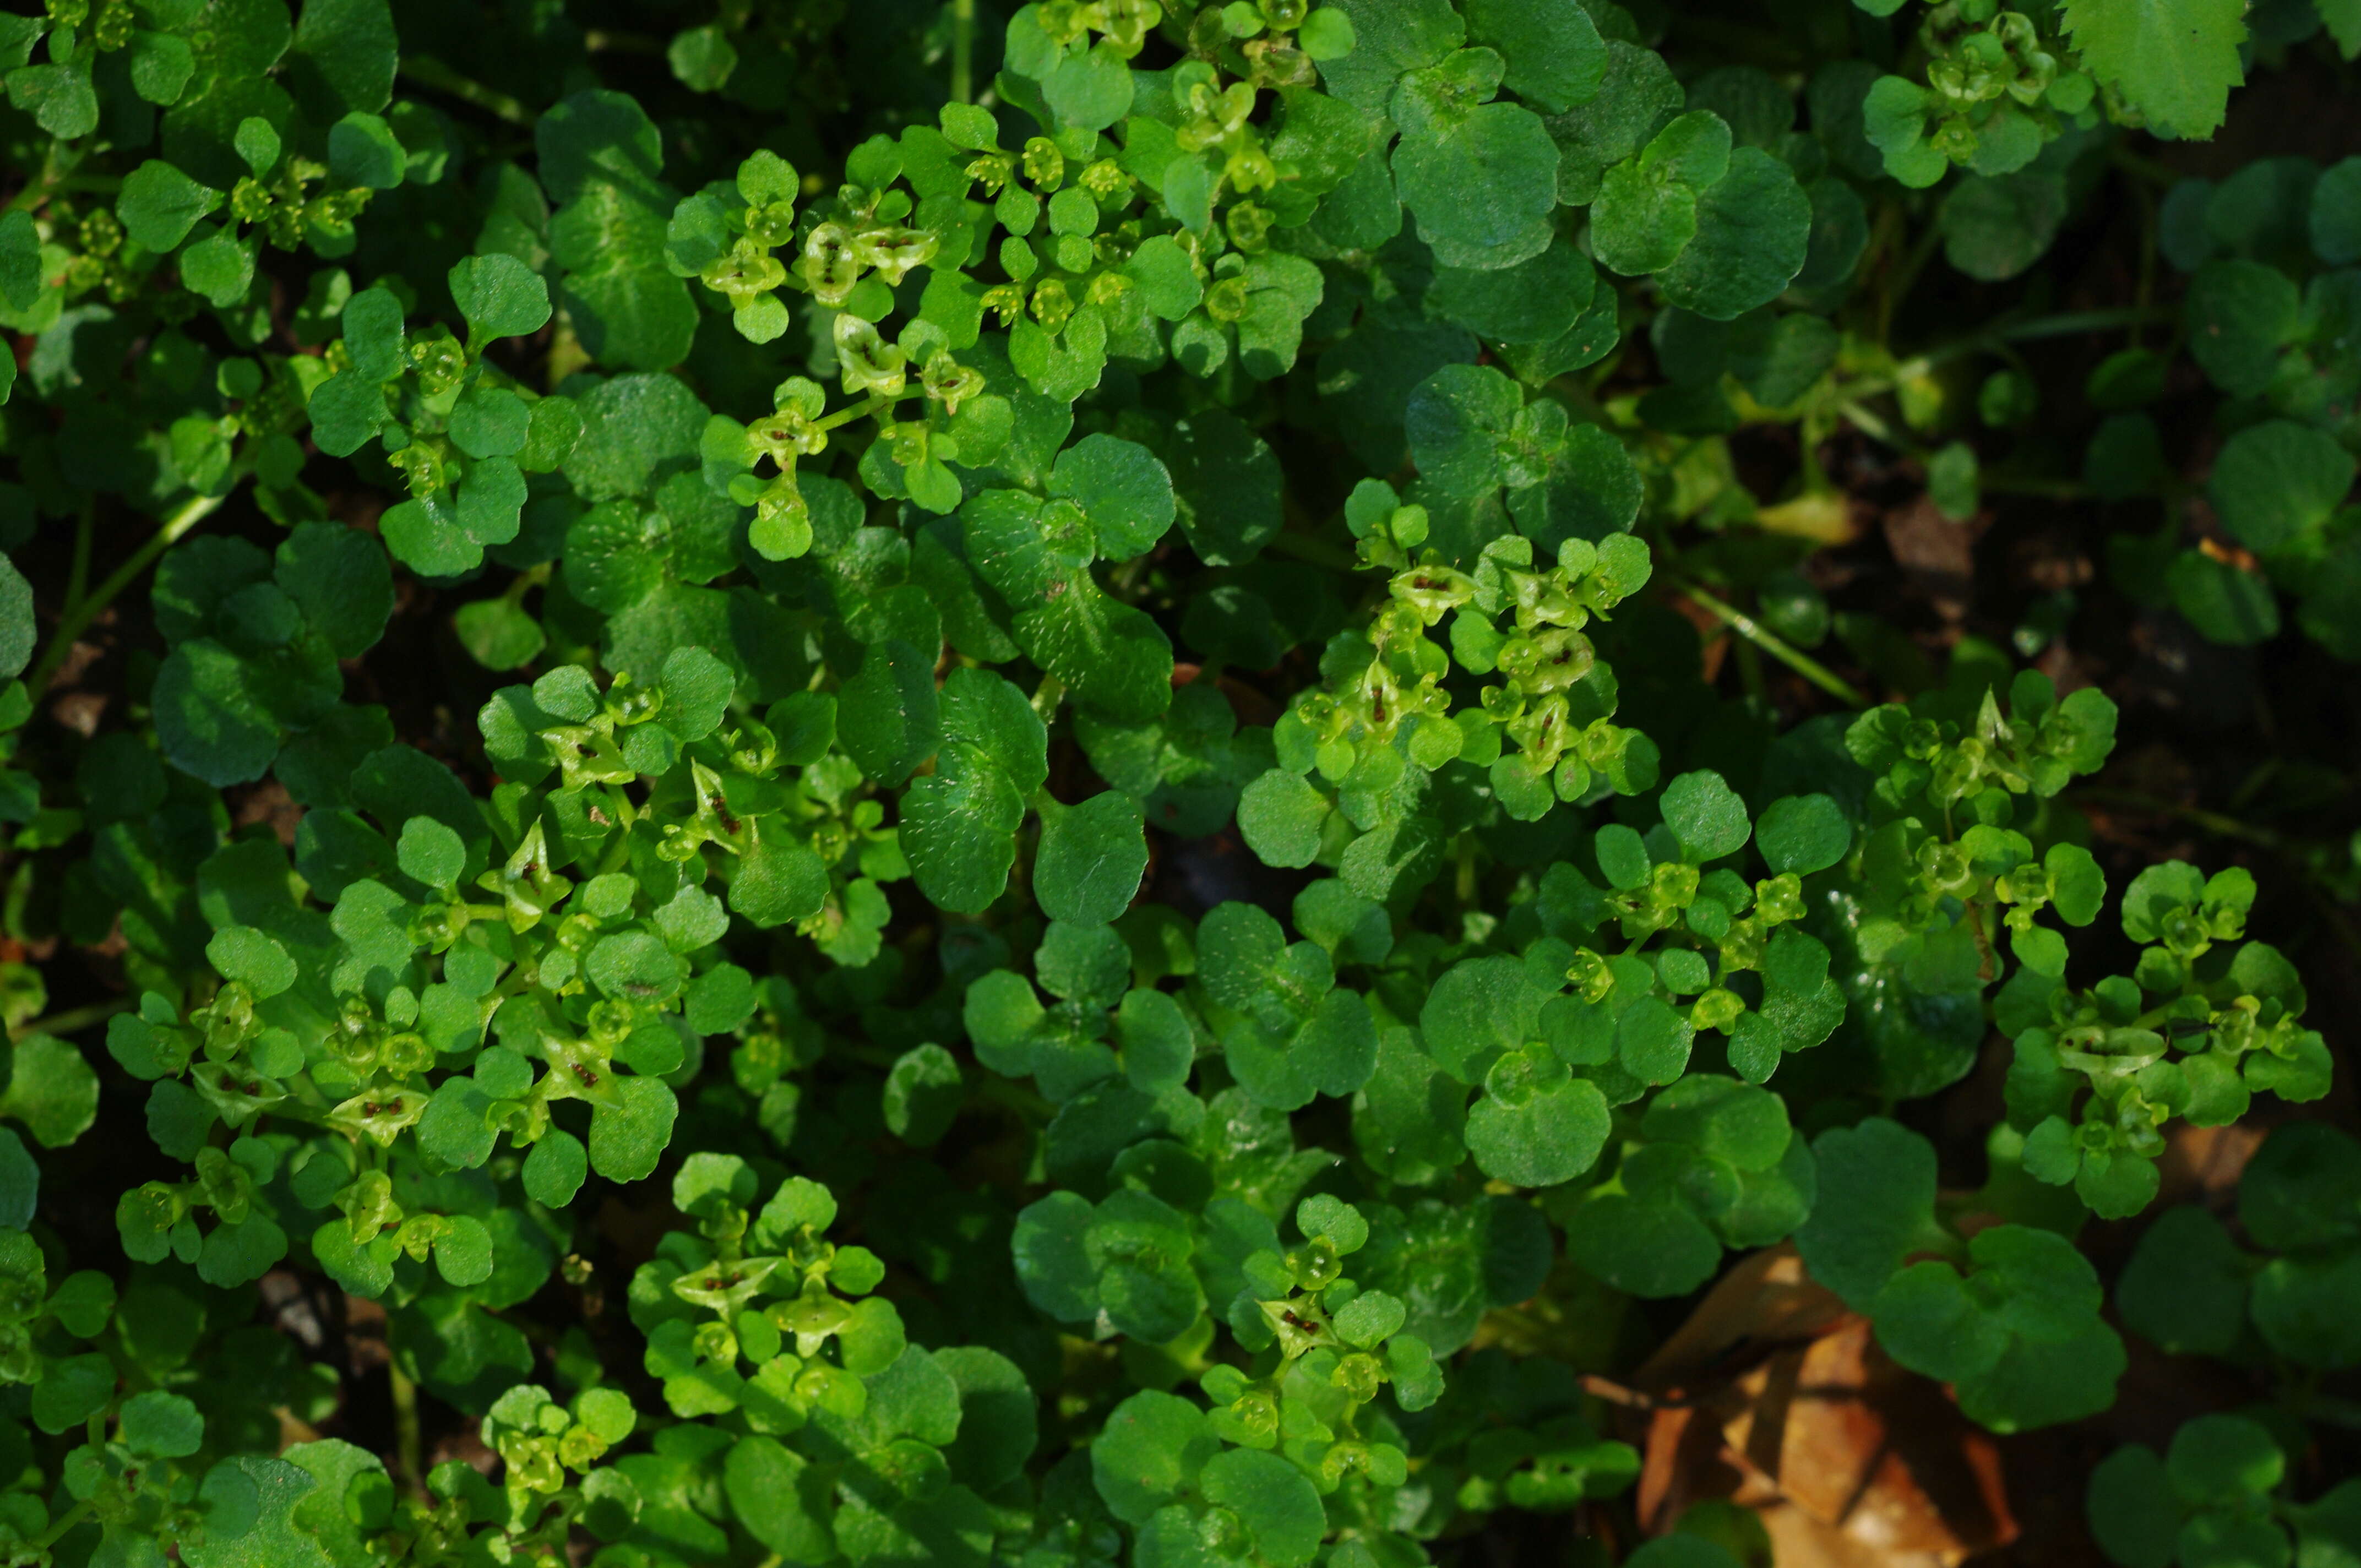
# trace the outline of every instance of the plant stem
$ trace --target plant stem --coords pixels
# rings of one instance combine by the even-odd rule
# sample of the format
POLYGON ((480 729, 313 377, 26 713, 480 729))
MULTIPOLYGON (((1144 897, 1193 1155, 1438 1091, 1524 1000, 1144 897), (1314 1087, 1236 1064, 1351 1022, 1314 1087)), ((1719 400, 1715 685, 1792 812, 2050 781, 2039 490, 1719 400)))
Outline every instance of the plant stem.
POLYGON ((1741 638, 1734 649, 1742 686, 1749 697, 1768 707, 1769 698, 1759 651, 1752 641, 1741 638))
POLYGON ((1850 400, 1841 405, 1839 411, 1847 420, 1873 439, 1889 445, 1900 445, 1890 426, 1881 418, 1864 407, 1857 400, 1850 400))
POLYGON ((586 52, 607 52, 644 55, 664 55, 666 47, 663 41, 648 35, 611 29, 590 29, 582 36, 586 52))
POLYGON ((1941 236, 1939 226, 1930 222, 1905 257, 1896 271, 1880 291, 1878 320, 1878 339, 1881 344, 1889 343, 1893 315, 1896 308, 1929 259, 1941 236))
POLYGON ((2152 796, 2141 792, 2103 787, 2077 789, 2075 800, 2179 818, 2215 837, 2250 843, 2273 854, 2299 876, 2325 924, 2347 950, 2361 959, 2361 934, 2338 901, 2338 890, 2324 881, 2301 842, 2234 817, 2152 796))
POLYGON ((2180 182, 2182 176, 2152 159, 2147 158, 2119 145, 2110 155, 2110 160, 2127 172, 2152 183, 2168 188, 2180 182))
POLYGON ((2186 806, 2136 791, 2104 787, 2089 787, 2076 790, 2075 799, 2179 818, 2216 836, 2247 842, 2276 851, 2284 851, 2288 846, 2280 835, 2234 817, 2200 807, 2186 806))
MULTIPOLYGON (((899 400, 882 393, 872 393, 861 403, 840 411, 812 422, 809 428, 816 432, 828 432, 869 415, 892 409, 899 400)), ((906 391, 902 397, 917 395, 906 391)))
POLYGON ((1349 572, 1360 569, 1361 564, 1356 556, 1334 545, 1304 533, 1283 529, 1270 539, 1268 548, 1334 570, 1349 572))
POLYGON ((78 636, 98 614, 165 550, 218 509, 236 487, 234 478, 231 488, 219 495, 193 497, 167 519, 159 530, 91 593, 68 604, 43 655, 26 678, 27 688, 38 697, 61 665, 78 636))
POLYGON ((72 1530, 88 1519, 93 1511, 93 1502, 84 1499, 59 1517, 41 1536, 28 1544, 31 1551, 40 1552, 52 1546, 72 1530))
POLYGON ((135 998, 124 996, 36 1019, 10 1029, 9 1037, 13 1042, 37 1034, 63 1036, 88 1027, 135 1005, 135 998))
POLYGON ((1987 493, 2027 495, 2063 500, 2081 500, 2092 499, 2092 491, 2079 480, 2049 479, 1986 474, 1979 477, 1979 487, 1987 493))
MULTIPOLYGON (((2141 213, 2141 250, 2134 302, 2138 308, 2147 309, 2152 305, 2160 241, 2159 208, 2154 192, 2146 181, 2135 177, 2126 179, 2125 183, 2132 192, 2141 213)), ((2135 348, 2141 346, 2141 333, 2136 324, 2130 334, 2130 345, 2135 348)))
POLYGON ((520 127, 531 127, 537 117, 519 100, 464 76, 430 55, 403 54, 399 63, 399 73, 430 89, 439 91, 520 127))
POLYGON ((1856 709, 1871 706, 1868 698, 1826 666, 1776 635, 1752 618, 1697 585, 1678 578, 1673 580, 1683 595, 1710 613, 1747 641, 1786 665, 1813 685, 1856 709))
POLYGON ((68 613, 82 601, 87 587, 88 573, 94 523, 96 499, 94 494, 85 500, 80 511, 69 579, 63 609, 68 613))
POLYGON ((396 1428, 396 1460, 398 1479, 415 1492, 423 1488, 421 1433, 416 1385, 396 1363, 389 1360, 388 1367, 396 1428))
POLYGON ((950 0, 952 28, 950 94, 952 101, 963 104, 972 103, 973 98, 973 61, 975 11, 974 0, 950 0))
POLYGON ((2177 313, 2170 308, 2137 305, 2126 307, 2055 313, 1998 327, 1990 334, 2005 340, 2018 342, 2094 332, 2104 332, 2173 320, 2177 313))

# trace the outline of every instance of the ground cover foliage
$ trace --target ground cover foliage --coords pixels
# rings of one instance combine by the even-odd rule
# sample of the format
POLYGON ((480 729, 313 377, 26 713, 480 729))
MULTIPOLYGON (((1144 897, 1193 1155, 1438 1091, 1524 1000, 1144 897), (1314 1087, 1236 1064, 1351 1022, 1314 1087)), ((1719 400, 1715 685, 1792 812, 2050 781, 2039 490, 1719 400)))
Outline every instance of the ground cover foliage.
POLYGON ((2340 1055, 2356 1003, 2353 664, 2361 655, 2361 153, 2354 0, 1619 4, 1611 0, 916 0, 466 5, 418 0, 54 0, 0 20, 0 1559, 111 1568, 508 1563, 1377 1568, 1465 1559, 1733 1568, 1891 1549, 2158 1568, 2339 1568, 2360 1561, 2361 1162, 2340 1055), (1679 1436, 1697 1410, 1774 1422, 1763 1369, 1844 1343, 1924 1487, 1902 1515, 1801 1510, 1815 1476, 1679 1436), (1938 1497, 1947 1464, 1981 1476, 1981 1514, 1938 1497))

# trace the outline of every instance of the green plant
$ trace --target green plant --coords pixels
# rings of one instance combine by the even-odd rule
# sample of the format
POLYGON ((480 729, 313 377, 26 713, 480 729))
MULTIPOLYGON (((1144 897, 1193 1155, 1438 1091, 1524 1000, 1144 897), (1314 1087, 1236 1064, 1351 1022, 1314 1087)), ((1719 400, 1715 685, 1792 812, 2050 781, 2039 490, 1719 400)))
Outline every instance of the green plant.
MULTIPOLYGON (((2186 500, 2157 421, 2172 358, 2136 336, 2166 323, 2222 394, 2212 505, 2332 653, 2351 655, 2356 169, 2274 159, 2155 196, 2133 133, 2208 135, 2250 60, 2237 8, 1844 6, 1730 27, 1605 0, 1080 0, 667 10, 664 37, 595 1, 500 12, 423 0, 54 0, 0 25, 0 663, 7 1058, 0 1149, 0 1555, 23 1564, 779 1563, 1405 1565, 1526 1511, 1620 1520, 1641 1457, 1594 1380, 1631 1372, 1648 1310, 1788 1240, 1896 1362, 2004 1434, 2105 1411, 2127 1362, 2082 1225, 2147 1211, 2172 1137, 2328 1096, 2334 1064, 2255 874, 2103 842, 2089 817, 2124 715, 2056 650, 2072 601, 1941 650, 1825 589, 1851 532, 1848 444, 1872 444, 1949 520, 2011 492, 2186 500), (2126 191, 2188 287, 2061 313, 2014 302, 1916 348, 1914 299, 2026 275, 2069 220, 2126 191), (1994 1028, 2014 1046, 1983 1188, 1964 1193, 1911 1107, 1968 1079, 1994 1028), (2088 372, 2085 477, 2048 475, 2032 346, 2132 334, 2088 372), (345 1374, 252 1315, 259 1294, 384 1321, 384 1358, 345 1374), (490 1459, 429 1458, 466 1421, 490 1459)), ((2211 1217, 2168 1210, 2116 1283, 2125 1324, 2179 1350, 2279 1355, 2328 1376, 2356 1362, 2323 1304, 2349 1283, 2349 1143, 2308 1125, 2273 1131, 2241 1196, 2257 1265, 2211 1217)), ((2346 1490, 2289 1503, 2279 1460, 2342 1406, 2315 1388, 2266 1427, 2210 1414, 2092 1477, 2100 1543, 2128 1568, 2200 1567, 2224 1530, 2352 1541, 2346 1490)), ((2277 630, 2265 578, 2173 526, 2115 550, 2125 589, 2231 641, 2277 630)), ((2268 44, 2339 72, 2351 5, 2270 6, 2268 44)), ((1709 1511, 1629 1556, 1729 1568, 1709 1511)), ((2307 884, 2332 908, 2350 877, 2315 843, 2307 884)))

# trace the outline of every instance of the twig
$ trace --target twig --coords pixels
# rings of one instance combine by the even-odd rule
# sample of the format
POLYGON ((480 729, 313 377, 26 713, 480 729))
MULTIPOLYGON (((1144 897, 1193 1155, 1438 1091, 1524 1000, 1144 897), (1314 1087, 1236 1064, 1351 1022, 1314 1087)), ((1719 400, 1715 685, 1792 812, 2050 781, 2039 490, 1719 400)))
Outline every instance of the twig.
POLYGON ((1695 1399, 1679 1394, 1653 1395, 1595 1374, 1582 1374, 1578 1381, 1587 1393, 1608 1402, 1636 1409, 1674 1409, 1686 1408, 1695 1404, 1695 1399))

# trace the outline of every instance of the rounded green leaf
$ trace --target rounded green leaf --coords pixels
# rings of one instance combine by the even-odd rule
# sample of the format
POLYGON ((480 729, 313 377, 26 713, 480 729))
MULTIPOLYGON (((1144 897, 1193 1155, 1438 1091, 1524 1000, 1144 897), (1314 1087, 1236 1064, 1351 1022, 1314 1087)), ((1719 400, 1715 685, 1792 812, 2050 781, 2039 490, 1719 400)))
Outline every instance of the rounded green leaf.
POLYGON ((723 1490, 738 1520, 763 1547, 794 1563, 822 1563, 836 1554, 836 1543, 829 1524, 829 1500, 825 1487, 807 1484, 807 1461, 773 1438, 758 1433, 741 1437, 731 1447, 722 1467, 723 1490))
POLYGON ((1199 1478, 1199 1488, 1208 1502, 1234 1512, 1251 1538, 1257 1556, 1278 1568, 1300 1568, 1313 1559, 1328 1524, 1319 1495, 1302 1471, 1274 1453, 1228 1448, 1206 1463, 1199 1478))
POLYGON ((1566 1226, 1568 1256, 1587 1273, 1631 1294, 1653 1298, 1686 1294, 1708 1279, 1723 1255, 1720 1243, 1690 1208, 1671 1194, 1652 1192, 1644 1195, 1609 1194, 1590 1199, 1575 1211, 1566 1226))
POLYGON ((2065 181, 2057 175, 2027 170, 2011 173, 1967 178, 1950 188, 1938 217, 1947 258, 1953 267, 1971 277, 1991 282, 2012 278, 2030 268, 2048 248, 2067 211, 2065 181))
POLYGON ((1137 1527, 1194 1484, 1209 1458, 1224 1451, 1199 1407, 1171 1394, 1145 1389, 1126 1398, 1112 1412, 1090 1448, 1093 1476, 1101 1499, 1118 1519, 1137 1527))
POLYGON ((215 932, 206 945, 206 959, 224 978, 243 982, 258 1001, 284 992, 295 983, 298 972, 293 959, 274 938, 252 927, 232 926, 215 932))
POLYGON ((1463 8, 1470 41, 1498 49, 1507 63, 1502 85, 1545 113, 1558 114, 1594 96, 1599 90, 1609 61, 1607 47, 1589 14, 1576 0, 1467 0, 1463 8))
POLYGON ((1754 829, 1754 838, 1766 863, 1774 873, 1808 874, 1839 863, 1851 847, 1851 826, 1833 798, 1817 794, 1779 798, 1765 808, 1754 829))
POLYGON ((2356 461, 2327 433, 2288 420, 2270 420, 2244 428, 2224 444, 2208 483, 2208 493, 2225 529, 2248 548, 2266 554, 2291 546, 2325 523, 2352 488, 2356 461))
POLYGON ((1504 267, 1532 252, 1519 247, 1556 203, 1558 151, 1539 116, 1522 107, 1499 103, 1477 105, 1446 134, 1408 134, 1397 144, 1391 164, 1399 200, 1416 216, 1422 235, 1443 242, 1455 265, 1480 265, 1485 255, 1497 255, 1504 267))
POLYGON ((1812 225, 1811 203, 1787 166, 1757 148, 1740 148, 1730 155, 1728 172, 1697 198, 1696 234, 1674 262, 1658 269, 1658 281, 1667 301, 1712 320, 1728 321, 1776 299, 1802 269, 1807 256, 1812 225))
POLYGON ((1702 863, 1734 852, 1745 843, 1753 829, 1743 800, 1715 773, 1700 771, 1679 775, 1665 785, 1660 803, 1664 819, 1692 861, 1702 863))
POLYGON ((491 1277, 494 1262, 492 1237, 481 1221, 468 1215, 445 1216, 446 1230, 434 1241, 434 1257, 438 1271, 445 1283, 461 1288, 481 1284, 491 1277))
POLYGON ((446 277, 453 300, 468 322, 470 340, 479 344, 494 338, 527 335, 538 331, 551 318, 552 311, 547 287, 540 276, 512 256, 500 251, 464 258, 451 267, 446 277))
POLYGON ((75 1141, 93 1125, 98 1113, 100 1083, 96 1073, 75 1046, 43 1033, 34 1033, 10 1046, 10 1069, 5 1092, 0 1094, 0 1113, 20 1120, 44 1148, 60 1148, 75 1141))
POLYGON ((2181 1515, 2163 1459, 2145 1445, 2132 1444, 2117 1449, 2092 1471, 2087 1486, 2086 1508, 2093 1537, 2105 1555, 2122 1568, 2169 1568, 2181 1515))
POLYGON ((887 1129, 914 1147, 928 1147, 940 1138, 959 1111, 965 1089, 957 1061, 939 1046, 929 1043, 914 1047, 897 1058, 886 1076, 882 1110, 887 1129))
POLYGON ((1478 1168, 1487 1176, 1521 1187, 1548 1187, 1575 1179, 1596 1163, 1612 1123, 1605 1096, 1592 1080, 1571 1079, 1564 1063, 1543 1047, 1502 1057, 1485 1077, 1485 1096, 1468 1111, 1465 1136, 1478 1168))
POLYGON ((123 1402, 119 1414, 123 1442, 137 1453, 151 1458, 178 1458, 195 1453, 203 1442, 204 1420, 196 1405, 185 1397, 160 1390, 149 1390, 133 1396, 123 1402))
POLYGON ((1239 829, 1250 849, 1267 865, 1288 868, 1308 867, 1318 854, 1323 827, 1332 809, 1331 801, 1301 775, 1274 768, 1257 778, 1240 794, 1236 813, 1239 829))
POLYGON ((39 1168, 13 1129, 0 1128, 0 1229, 22 1231, 28 1229, 38 1201, 39 1168))
POLYGON ((604 995, 638 1003, 663 1003, 677 993, 686 978, 686 964, 656 936, 644 932, 629 932, 600 938, 588 952, 584 970, 604 995))
POLYGON ((520 1174, 528 1197, 548 1208, 558 1211, 570 1203, 588 1174, 588 1154, 580 1140, 562 1129, 553 1129, 534 1144, 524 1161, 520 1174))
POLYGON ((1874 1117, 1853 1127, 1823 1133, 1812 1145, 1819 1164, 1819 1201, 1795 1238, 1811 1275, 1861 1311, 1932 1228, 1937 1180, 1935 1150, 1924 1137, 1886 1118, 1874 1117))
POLYGON ((652 1173, 668 1143, 679 1107, 671 1087, 653 1077, 619 1078, 614 1083, 615 1096, 612 1103, 599 1103, 594 1111, 588 1147, 588 1164, 601 1176, 615 1181, 638 1181, 652 1173))
MULTIPOLYGON (((1241 565, 1253 559, 1279 530, 1283 520, 1280 466, 1266 441, 1243 421, 1221 408, 1208 408, 1175 422, 1167 450, 1179 519, 1191 549, 1209 565, 1241 565)), ((1100 554, 1110 558, 1122 558, 1103 541, 1100 554)))
POLYGON ((2286 1473, 2286 1456, 2268 1429, 2251 1420, 2237 1415, 2217 1414, 2196 1417, 2183 1423, 2175 1433, 2166 1458, 2166 1470, 2174 1492, 2183 1505, 2191 1508, 2221 1505, 2236 1507, 2249 1499, 2267 1497, 2279 1486, 2286 1473))
POLYGON ((1565 334, 1590 303, 1597 287, 1594 269, 1577 247, 1561 240, 1532 258, 1504 269, 1440 268, 1425 299, 1428 309, 1488 340, 1517 345, 1544 343, 1565 334))
POLYGON ((222 193, 194 181, 170 163, 149 158, 125 178, 115 208, 127 236, 156 253, 169 252, 179 246, 197 222, 221 204, 222 193))
POLYGON ((1661 1092, 1650 1103, 1640 1124, 1642 1138, 1684 1143, 1745 1171, 1763 1171, 1776 1165, 1786 1153, 1792 1135, 1785 1102, 1773 1092, 1717 1075, 1699 1073, 1687 1075, 1661 1092))
POLYGON ((1136 896, 1148 861, 1139 807, 1130 795, 1109 790, 1072 806, 1044 811, 1040 845, 1034 869, 1035 894, 1043 910, 1056 919, 1082 924, 1103 924, 1121 915, 1136 896))
POLYGON ((2356 1289, 2361 1289, 2361 1251, 2322 1258, 2282 1257, 2274 1259, 2254 1278, 2251 1311, 2257 1330, 2273 1350, 2305 1366, 2338 1370, 2361 1364, 2361 1326, 2350 1310, 2356 1289))
POLYGON ((754 840, 739 861, 737 873, 730 887, 729 906, 760 927, 769 928, 819 913, 829 893, 828 871, 817 853, 779 822, 765 834, 757 823, 754 840))
POLYGON ((1126 561, 1151 549, 1171 525, 1176 514, 1172 478, 1154 455, 1138 444, 1109 434, 1093 433, 1060 453, 1046 488, 1049 497, 1073 500, 1090 520, 1101 557, 1113 561, 1126 561))

